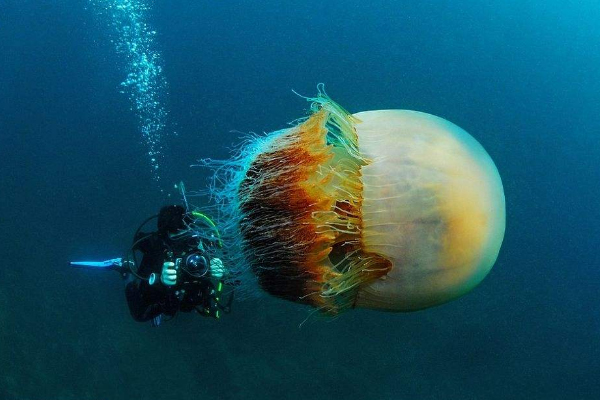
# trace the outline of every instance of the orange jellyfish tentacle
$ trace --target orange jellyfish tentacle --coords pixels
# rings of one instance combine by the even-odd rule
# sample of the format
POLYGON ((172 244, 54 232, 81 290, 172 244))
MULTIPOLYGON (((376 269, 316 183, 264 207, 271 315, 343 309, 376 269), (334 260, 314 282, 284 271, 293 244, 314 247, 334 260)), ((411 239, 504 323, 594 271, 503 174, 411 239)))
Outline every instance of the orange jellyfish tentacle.
POLYGON ((364 251, 361 242, 362 221, 361 216, 362 193, 361 168, 370 162, 358 152, 358 138, 354 128, 355 118, 322 94, 313 101, 313 114, 305 121, 273 138, 266 151, 262 151, 252 162, 239 188, 238 199, 242 217, 240 228, 248 261, 262 288, 271 294, 292 301, 309 304, 330 314, 338 313, 352 307, 359 286, 387 274, 392 264, 380 255, 364 251))

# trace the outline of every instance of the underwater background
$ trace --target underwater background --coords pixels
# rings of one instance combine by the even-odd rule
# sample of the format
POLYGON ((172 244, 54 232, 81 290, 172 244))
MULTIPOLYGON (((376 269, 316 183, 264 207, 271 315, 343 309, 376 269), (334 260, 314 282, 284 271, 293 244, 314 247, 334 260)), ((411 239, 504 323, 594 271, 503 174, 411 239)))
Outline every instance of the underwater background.
POLYGON ((93 0, 0 0, 0 399, 541 399, 600 399, 600 261, 598 257, 600 210, 600 4, 597 0, 373 1, 93 0), (232 313, 217 321, 186 313, 158 328, 131 320, 120 280, 116 273, 69 269, 68 260, 114 258, 124 253, 138 224, 164 205, 181 200, 173 185, 181 180, 192 190, 205 188, 210 170, 189 167, 201 158, 227 159, 245 132, 270 132, 306 114, 309 104, 291 91, 312 97, 322 81, 331 97, 352 112, 393 108, 420 110, 446 118, 472 134, 491 155, 503 179, 507 208, 507 232, 498 260, 490 275, 472 293, 443 306, 408 314, 354 310, 334 319, 308 318, 308 308, 265 296, 235 303, 232 313), (140 69, 140 53, 154 56, 140 69), (125 28, 134 20, 141 24, 133 34, 125 28))

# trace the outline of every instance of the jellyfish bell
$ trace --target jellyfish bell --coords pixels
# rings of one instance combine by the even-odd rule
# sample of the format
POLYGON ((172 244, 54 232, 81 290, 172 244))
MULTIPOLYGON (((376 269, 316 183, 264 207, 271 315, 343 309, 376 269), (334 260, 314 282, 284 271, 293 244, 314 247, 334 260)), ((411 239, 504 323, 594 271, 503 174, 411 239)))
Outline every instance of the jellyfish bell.
POLYGON ((222 207, 223 225, 229 227, 230 254, 235 254, 229 265, 245 266, 255 276, 261 288, 274 296, 313 306, 327 313, 334 314, 358 307, 390 311, 413 311, 445 303, 466 293, 479 284, 491 269, 497 257, 504 234, 505 208, 502 184, 496 167, 481 145, 461 128, 441 118, 420 112, 401 110, 366 111, 352 115, 321 93, 312 103, 312 114, 297 126, 272 133, 249 144, 238 158, 227 164, 225 185, 214 189, 222 207))
POLYGON ((361 154, 372 162, 362 168, 363 195, 362 210, 363 222, 362 241, 366 250, 377 253, 390 260, 393 266, 387 274, 360 288, 355 306, 403 311, 420 309, 443 303, 465 294, 480 283, 495 263, 503 239, 505 224, 505 205, 501 180, 494 163, 480 144, 464 130, 441 118, 414 111, 385 110, 362 112, 354 115, 359 121, 355 125, 359 139, 361 154))

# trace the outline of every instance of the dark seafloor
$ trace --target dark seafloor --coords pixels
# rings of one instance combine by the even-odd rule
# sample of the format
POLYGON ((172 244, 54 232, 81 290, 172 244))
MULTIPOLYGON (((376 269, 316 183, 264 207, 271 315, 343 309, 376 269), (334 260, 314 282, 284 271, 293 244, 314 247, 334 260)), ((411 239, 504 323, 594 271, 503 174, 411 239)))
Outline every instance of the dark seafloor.
POLYGON ((478 399, 600 399, 600 207, 600 4, 597 0, 567 1, 496 0, 492 1, 211 1, 155 0, 147 22, 157 31, 155 44, 161 53, 169 92, 165 94, 167 132, 178 132, 165 138, 160 185, 153 181, 145 146, 127 96, 118 92, 124 73, 123 57, 116 53, 106 26, 87 0, 0 0, 0 399, 478 399), (498 262, 483 284, 469 295, 441 307, 406 315, 354 310, 334 320, 315 319, 298 328, 308 309, 267 297, 235 304, 234 313, 218 321, 185 314, 157 329, 131 321, 117 274, 68 269, 69 259, 115 257, 125 250, 138 223, 168 201, 160 191, 183 179, 191 189, 205 186, 208 170, 188 167, 201 157, 226 158, 240 136, 232 131, 272 131, 305 114, 308 104, 290 90, 313 96, 318 82, 325 82, 329 95, 352 112, 386 108, 414 109, 442 116, 467 130, 482 143, 497 164, 505 186, 508 228, 498 262))

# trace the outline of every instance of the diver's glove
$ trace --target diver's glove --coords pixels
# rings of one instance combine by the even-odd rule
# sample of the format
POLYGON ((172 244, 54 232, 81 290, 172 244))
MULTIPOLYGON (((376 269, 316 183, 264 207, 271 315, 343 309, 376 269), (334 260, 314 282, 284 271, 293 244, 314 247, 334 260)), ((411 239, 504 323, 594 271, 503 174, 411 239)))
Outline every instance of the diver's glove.
POLYGON ((211 276, 215 278, 220 279, 225 275, 226 271, 226 270, 223 263, 221 259, 217 258, 212 258, 210 261, 210 266, 211 276))
POLYGON ((177 272, 175 268, 175 264, 172 262, 164 262, 163 265, 161 276, 161 281, 164 285, 168 286, 172 286, 176 284, 177 278, 177 272))

